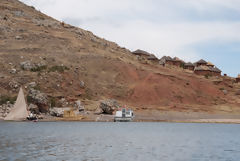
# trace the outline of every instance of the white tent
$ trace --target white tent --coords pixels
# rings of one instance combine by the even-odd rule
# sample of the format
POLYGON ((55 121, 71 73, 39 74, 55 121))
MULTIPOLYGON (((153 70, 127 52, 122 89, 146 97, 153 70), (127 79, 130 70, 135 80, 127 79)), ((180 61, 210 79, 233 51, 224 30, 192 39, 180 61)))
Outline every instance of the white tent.
POLYGON ((27 116, 28 116, 27 105, 25 100, 24 95, 22 88, 21 87, 16 101, 16 102, 14 106, 11 110, 9 114, 4 118, 4 120, 9 121, 19 121, 26 120, 27 116))

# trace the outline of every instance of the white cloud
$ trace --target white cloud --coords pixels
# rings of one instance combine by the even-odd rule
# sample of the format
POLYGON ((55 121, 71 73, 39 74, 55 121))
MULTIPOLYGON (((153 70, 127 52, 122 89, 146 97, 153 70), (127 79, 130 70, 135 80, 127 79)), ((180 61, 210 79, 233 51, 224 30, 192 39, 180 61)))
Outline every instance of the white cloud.
POLYGON ((200 54, 191 47, 197 44, 210 41, 221 41, 225 42, 232 41, 240 41, 240 34, 239 30, 240 26, 240 19, 237 21, 226 21, 226 17, 223 21, 220 17, 228 16, 229 13, 225 13, 223 9, 229 10, 240 14, 240 0, 175 0, 123 0, 119 1, 113 0, 39 0, 21 0, 32 6, 33 5, 45 13, 59 20, 64 20, 70 23, 79 25, 79 27, 89 30, 100 36, 115 42, 132 50, 139 48, 155 53, 159 57, 163 55, 179 56, 187 61, 192 60, 196 60, 200 58, 200 54), (208 20, 208 15, 210 16, 217 17, 216 20, 212 21, 208 20), (199 21, 195 19, 194 14, 205 19, 199 21))
POLYGON ((128 47, 132 50, 139 48, 152 52, 156 54, 160 57, 164 55, 178 56, 186 60, 186 61, 199 59, 200 58, 199 54, 190 47, 198 43, 203 43, 209 41, 222 41, 227 42, 236 41, 240 41, 240 34, 238 31, 240 27, 240 22, 225 24, 226 23, 217 22, 193 23, 187 22, 175 24, 152 24, 151 22, 139 21, 131 21, 133 22, 128 22, 118 28, 109 25, 104 23, 94 23, 90 26, 86 25, 85 27, 91 30, 95 30, 97 34, 112 40, 116 41, 120 44, 128 47), (97 30, 94 26, 98 26, 97 30))

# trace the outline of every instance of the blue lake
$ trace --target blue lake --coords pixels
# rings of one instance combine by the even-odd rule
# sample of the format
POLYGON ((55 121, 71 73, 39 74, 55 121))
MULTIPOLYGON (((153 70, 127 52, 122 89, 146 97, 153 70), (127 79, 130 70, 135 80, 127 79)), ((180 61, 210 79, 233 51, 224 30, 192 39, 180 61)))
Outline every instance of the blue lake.
POLYGON ((0 122, 0 160, 59 160, 102 161, 192 161, 240 161, 240 125, 230 124, 194 124, 172 123, 93 123, 71 122, 41 122, 37 123, 29 122, 0 122))

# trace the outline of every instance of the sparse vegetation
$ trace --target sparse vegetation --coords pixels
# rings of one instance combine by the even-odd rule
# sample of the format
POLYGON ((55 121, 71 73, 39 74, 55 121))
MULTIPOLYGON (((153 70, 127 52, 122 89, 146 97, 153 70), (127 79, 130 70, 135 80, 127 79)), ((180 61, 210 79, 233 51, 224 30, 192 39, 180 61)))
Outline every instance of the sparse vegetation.
POLYGON ((11 102, 9 103, 14 104, 14 102, 15 102, 17 97, 4 96, 0 96, 0 105, 5 104, 8 102, 11 102))
POLYGON ((222 87, 218 89, 222 91, 224 90, 226 90, 222 87))
POLYGON ((39 85, 35 85, 37 86, 33 87, 33 89, 40 91, 40 89, 41 89, 39 85))
POLYGON ((184 63, 181 63, 180 66, 182 68, 184 68, 184 63))
POLYGON ((50 106, 52 107, 56 107, 56 98, 52 97, 50 100, 50 106))
POLYGON ((64 66, 54 66, 50 68, 49 71, 50 72, 58 72, 62 73, 66 70, 70 70, 68 67, 64 66))
POLYGON ((213 75, 207 74, 204 75, 206 79, 208 79, 213 75))
POLYGON ((43 66, 39 66, 31 69, 32 72, 40 72, 47 69, 47 66, 45 65, 43 66))
POLYGON ((28 95, 27 98, 27 102, 29 103, 33 103, 34 102, 31 96, 28 95))
POLYGON ((83 97, 85 99, 91 100, 93 95, 91 89, 87 88, 85 91, 85 95, 84 93, 83 97))

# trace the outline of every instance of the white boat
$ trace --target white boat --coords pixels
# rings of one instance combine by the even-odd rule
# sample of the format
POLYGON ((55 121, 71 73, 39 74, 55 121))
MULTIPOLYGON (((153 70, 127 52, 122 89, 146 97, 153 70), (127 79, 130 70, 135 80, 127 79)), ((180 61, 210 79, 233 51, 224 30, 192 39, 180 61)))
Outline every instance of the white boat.
POLYGON ((134 115, 133 111, 130 109, 123 108, 122 110, 116 111, 115 117, 114 118, 114 122, 129 122, 133 121, 134 115))

